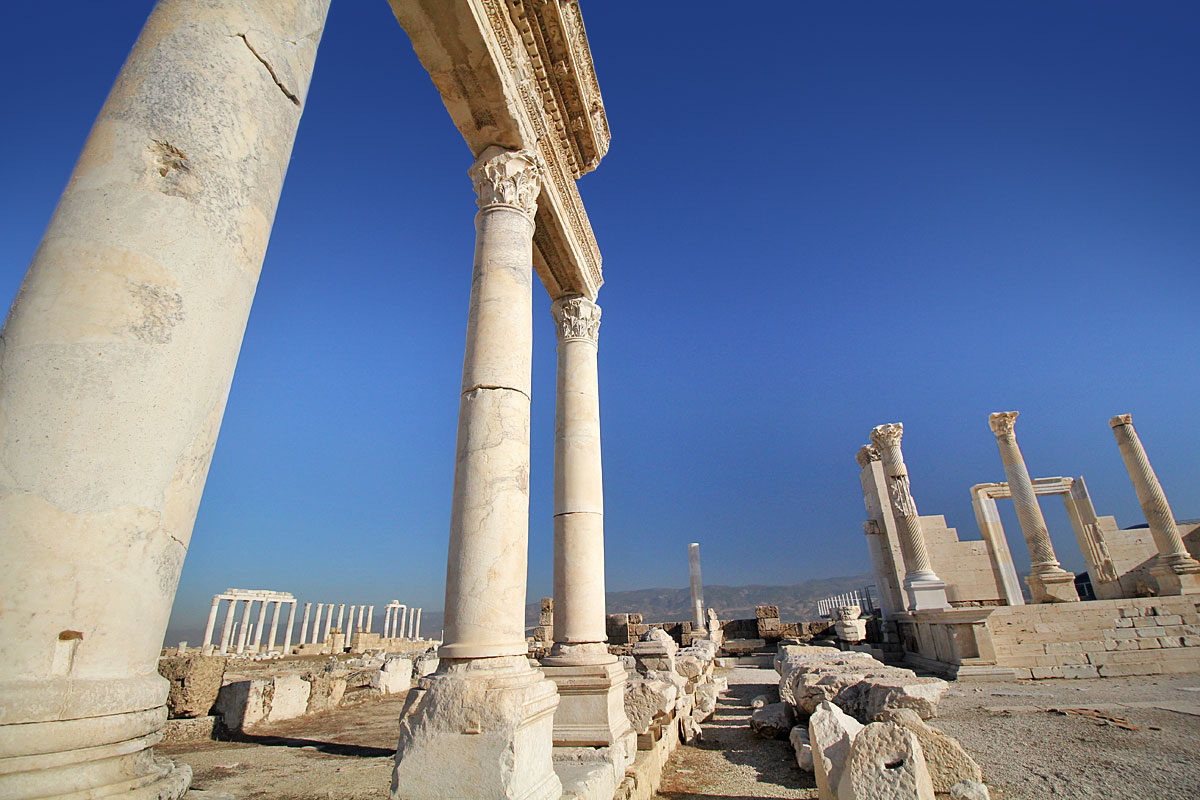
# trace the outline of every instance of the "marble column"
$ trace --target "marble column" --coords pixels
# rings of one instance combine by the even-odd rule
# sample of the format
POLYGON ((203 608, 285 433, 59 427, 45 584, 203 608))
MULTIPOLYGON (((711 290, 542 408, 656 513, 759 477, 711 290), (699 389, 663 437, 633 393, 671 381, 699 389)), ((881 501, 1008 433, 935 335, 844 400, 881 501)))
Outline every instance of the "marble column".
POLYGON ((362 631, 364 628, 364 621, 366 606, 360 605, 357 612, 357 618, 355 626, 355 631, 362 631))
POLYGON ((381 638, 390 638, 391 624, 394 608, 391 604, 385 607, 385 612, 383 624, 383 629, 381 633, 381 638))
POLYGON ((256 654, 260 652, 265 624, 268 601, 260 600, 260 609, 255 628, 255 635, 253 643, 253 650, 256 654))
POLYGON ((406 630, 406 625, 408 617, 408 609, 407 605, 402 605, 401 607, 399 623, 397 629, 397 635, 401 638, 405 638, 406 630))
POLYGON ((414 639, 421 639, 421 621, 423 613, 423 608, 419 608, 416 610, 414 630, 414 639))
POLYGON ((1109 421, 1158 551, 1156 562, 1150 569, 1159 586, 1160 595, 1200 594, 1200 564, 1190 555, 1185 547, 1164 491, 1149 461, 1132 421, 1131 415, 1117 415, 1109 421))
POLYGON ((244 601, 244 608, 239 629, 236 652, 240 654, 245 652, 250 629, 250 621, 253 605, 255 601, 248 599, 244 601))
POLYGON ((946 584, 934 572, 921 528, 920 519, 911 491, 909 478, 901 449, 903 426, 900 422, 876 426, 869 437, 878 450, 885 477, 891 507, 901 542, 906 569, 902 586, 907 602, 907 611, 944 610, 950 608, 946 593, 946 584))
POLYGON ((366 625, 366 632, 373 632, 373 613, 374 607, 372 604, 368 609, 366 625))
POLYGON ((290 654, 290 648, 292 640, 293 630, 297 605, 297 601, 294 600, 289 603, 290 608, 288 618, 283 649, 283 653, 285 656, 290 654))
POLYGON ((351 636, 354 631, 355 625, 355 617, 358 606, 351 604, 348 609, 348 614, 345 627, 343 630, 346 636, 346 644, 349 645, 351 636))
POLYGON ((276 640, 282 603, 281 601, 274 601, 273 605, 271 622, 267 645, 267 652, 273 651, 276 640))
POLYGON ((323 632, 323 641, 329 641, 330 633, 333 623, 334 612, 335 604, 330 603, 327 607, 327 610, 324 631, 323 632))
POLYGON ((312 629, 312 642, 315 644, 322 644, 325 640, 322 634, 321 628, 325 604, 316 604, 313 626, 312 629))
POLYGON ((310 613, 311 611, 312 603, 306 603, 304 609, 300 630, 300 634, 299 645, 303 646, 308 641, 307 637, 309 628, 310 613))
POLYGON ((190 768, 151 756, 164 722, 168 684, 155 669, 214 446, 328 7, 328 0, 282 0, 278 2, 159 0, 117 76, 45 232, 4 325, 0 367, 0 574, 0 797, 38 798, 66 791, 93 798, 124 793, 176 799, 190 783, 190 768))
POLYGON ((557 684, 560 702, 554 718, 553 740, 556 747, 615 746, 613 750, 623 772, 636 749, 636 740, 624 711, 625 671, 606 647, 603 495, 598 374, 598 337, 601 315, 599 306, 583 296, 571 295, 557 299, 551 308, 557 331, 557 372, 554 502, 554 645, 542 663, 546 676, 557 684))
POLYGON ((233 636, 233 617, 234 611, 238 606, 238 602, 231 597, 226 604, 226 620, 221 627, 221 655, 226 655, 229 650, 229 643, 233 636))
POLYGON ((393 799, 418 800, 445 796, 431 776, 445 772, 446 753, 455 753, 456 784, 472 787, 474 796, 557 800, 563 791, 551 765, 553 717, 559 699, 554 684, 529 665, 524 635, 530 468, 529 432, 532 358, 533 235, 542 164, 536 153, 491 147, 484 151, 470 170, 479 205, 461 394, 447 566, 444 639, 436 672, 422 678, 408 701, 401 727, 391 790, 393 799), (486 695, 488 711, 464 716, 458 709, 474 707, 486 695))
POLYGON ((346 604, 340 604, 338 608, 338 614, 336 626, 344 635, 346 632, 344 625, 344 619, 346 608, 346 604))
POLYGON ((1019 411, 990 413, 989 425, 996 437, 1001 458, 1019 522, 1031 556, 1031 573, 1025 580, 1030 587, 1033 603, 1075 602, 1079 600, 1072 573, 1062 569, 1055 555, 1046 524, 1036 497, 1033 485, 1015 436, 1015 424, 1019 411))
POLYGON ((692 623, 693 631, 698 633, 707 630, 707 621, 704 606, 702 577, 700 560, 699 543, 689 543, 688 548, 689 571, 692 611, 693 616, 692 623))
POLYGON ((210 611, 207 619, 205 633, 201 648, 201 653, 207 655, 211 645, 221 597, 218 595, 214 596, 210 611))

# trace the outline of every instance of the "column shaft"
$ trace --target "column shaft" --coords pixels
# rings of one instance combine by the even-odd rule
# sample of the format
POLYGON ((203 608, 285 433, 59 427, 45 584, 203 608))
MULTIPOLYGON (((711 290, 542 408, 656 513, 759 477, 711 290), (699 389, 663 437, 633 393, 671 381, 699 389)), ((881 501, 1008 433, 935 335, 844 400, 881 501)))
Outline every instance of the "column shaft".
POLYGON ((236 653, 244 653, 247 645, 247 638, 249 634, 250 619, 254 601, 250 599, 244 600, 244 608, 240 624, 238 635, 236 653))
POLYGON ((366 632, 373 632, 373 615, 374 605, 368 607, 368 611, 366 625, 366 632))
POLYGON ((227 609, 222 631, 219 652, 223 655, 228 653, 231 642, 235 611, 238 601, 229 597, 227 604, 227 609))
POLYGON ((688 548, 689 572, 690 581, 692 612, 693 617, 692 622, 693 630, 705 629, 707 624, 706 615, 704 609, 703 590, 699 547, 699 543, 689 543, 688 548))
POLYGON ((290 648, 292 640, 293 630, 293 626, 295 619, 297 601, 293 600, 289 602, 289 612, 283 649, 283 653, 285 656, 290 654, 290 648))
POLYGON ((260 651, 263 635, 263 631, 265 624, 268 600, 260 600, 260 609, 255 630, 255 635, 253 643, 253 647, 255 654, 260 651))
POLYGON ((271 622, 267 645, 267 652, 273 651, 276 639, 282 603, 281 601, 274 601, 273 605, 271 622))
POLYGON ((207 619, 204 638, 201 644, 201 651, 203 655, 205 649, 211 644, 220 601, 220 596, 214 596, 209 615, 207 619))
POLYGON ((334 610, 335 604, 328 604, 324 629, 323 634, 323 641, 329 641, 330 632, 332 627, 334 610))
POLYGON ((308 642, 307 636, 308 635, 310 615, 312 603, 306 603, 304 607, 304 611, 301 624, 299 644, 302 646, 308 642))
POLYGON ((322 635, 322 623, 325 604, 317 603, 315 609, 314 621, 312 631, 312 642, 315 644, 320 644, 324 642, 324 638, 322 635))

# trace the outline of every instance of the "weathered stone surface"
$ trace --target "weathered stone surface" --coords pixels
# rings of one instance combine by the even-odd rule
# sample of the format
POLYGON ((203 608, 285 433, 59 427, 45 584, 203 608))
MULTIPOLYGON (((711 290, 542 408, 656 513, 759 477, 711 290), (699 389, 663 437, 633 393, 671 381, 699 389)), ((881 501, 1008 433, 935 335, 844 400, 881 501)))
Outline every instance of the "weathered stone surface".
POLYGON ((170 682, 167 704, 170 718, 196 718, 208 715, 217 699, 222 683, 227 661, 225 657, 194 655, 159 659, 158 672, 170 682))
POLYGON ((680 734, 680 739, 686 744, 691 744, 702 739, 702 730, 700 725, 694 718, 693 714, 684 714, 679 716, 680 734))
POLYGON ((323 670, 315 670, 301 675, 304 680, 309 681, 310 687, 307 709, 307 713, 314 713, 338 707, 346 691, 347 683, 344 677, 336 677, 331 673, 323 670))
POLYGON ((824 702, 815 711, 809 719, 809 737, 816 781, 820 800, 837 800, 839 786, 844 769, 850 757, 852 742, 864 727, 832 703, 824 702))
POLYGON ((950 800, 990 800, 990 794, 988 788, 983 783, 975 781, 967 780, 956 784, 950 788, 949 793, 950 800))
POLYGON ((936 717, 938 703, 949 687, 948 682, 935 678, 918 678, 908 679, 872 679, 872 684, 863 718, 872 719, 886 708, 910 708, 917 712, 924 720, 936 717))
POLYGON ((651 723, 655 717, 668 714, 675 706, 679 693, 676 685, 664 680, 640 675, 629 677, 625 686, 624 705, 626 714, 635 733, 644 734, 648 732, 651 723))
POLYGON ((982 782, 982 772, 978 765, 955 738, 925 723, 916 711, 910 708, 884 709, 877 717, 878 721, 895 723, 912 732, 920 742, 929 774, 936 792, 949 792, 954 785, 963 781, 982 782))
POLYGON ((202 716, 195 718, 183 718, 169 719, 163 729, 163 737, 161 743, 165 745, 181 744, 187 742, 204 741, 213 739, 220 717, 212 716, 202 716))
POLYGON ((274 722, 298 717, 306 714, 311 684, 298 675, 277 676, 272 679, 269 696, 265 698, 264 709, 266 722, 274 722))
POLYGON ((786 739, 795 723, 795 716, 791 705, 781 702, 769 704, 752 712, 750 723, 751 729, 759 736, 770 739, 786 739))
POLYGON ((760 620, 773 618, 778 620, 779 614, 778 606, 770 605, 761 605, 756 607, 756 618, 760 620))
POLYGON ((806 725, 796 725, 792 730, 789 736, 789 741, 793 748, 798 765, 803 771, 814 772, 814 764, 808 729, 806 725))
POLYGON ((914 734, 902 726, 892 722, 880 722, 867 725, 854 739, 850 747, 850 755, 838 783, 837 797, 841 800, 935 800, 933 786, 926 767, 920 743, 914 734))
POLYGON ((719 692, 718 686, 713 681, 699 685, 694 693, 695 699, 695 709, 694 714, 698 721, 703 721, 711 717, 715 710, 717 704, 719 692))
POLYGON ((261 721, 266 715, 266 708, 264 696, 271 681, 262 679, 231 682, 222 686, 213 707, 214 712, 220 716, 225 727, 232 731, 237 731, 261 721))
POLYGON ((675 663, 675 671, 682 676, 686 678, 697 678, 705 672, 705 663, 699 658, 693 655, 677 656, 675 663))
POLYGON ((386 660, 377 673, 372 674, 370 680, 370 686, 385 695, 401 693, 409 690, 412 685, 413 663, 408 657, 393 657, 386 660))

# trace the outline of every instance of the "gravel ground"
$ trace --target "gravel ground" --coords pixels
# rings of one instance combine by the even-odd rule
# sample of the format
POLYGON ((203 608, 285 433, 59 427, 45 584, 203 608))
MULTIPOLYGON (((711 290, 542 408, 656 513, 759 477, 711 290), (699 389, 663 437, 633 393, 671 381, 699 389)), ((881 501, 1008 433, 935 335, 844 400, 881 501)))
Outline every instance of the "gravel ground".
POLYGON ((813 776, 797 767, 792 749, 787 741, 767 741, 753 734, 749 730, 750 704, 755 695, 766 694, 777 700, 778 674, 772 669, 738 668, 719 672, 729 678, 730 690, 720 700, 713 717, 703 725, 703 740, 693 745, 680 745, 667 766, 657 798, 661 800, 740 800, 744 798, 797 798, 815 800, 817 793, 813 776))

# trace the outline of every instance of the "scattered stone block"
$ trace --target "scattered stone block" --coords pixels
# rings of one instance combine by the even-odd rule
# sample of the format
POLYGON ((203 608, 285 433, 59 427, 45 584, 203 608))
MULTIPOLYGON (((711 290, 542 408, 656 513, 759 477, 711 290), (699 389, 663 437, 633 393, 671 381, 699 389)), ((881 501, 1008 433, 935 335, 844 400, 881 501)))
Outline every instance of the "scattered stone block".
POLYGON ((928 772, 920 743, 914 734, 902 726, 892 722, 878 722, 865 726, 852 741, 849 756, 838 783, 837 797, 841 800, 872 800, 886 798, 890 800, 934 800, 934 789, 928 772))
POLYGON ((763 738, 772 739, 786 739, 795 723, 795 715, 790 704, 780 702, 766 705, 753 711, 750 720, 750 727, 752 731, 763 738))
POLYGON ((678 689, 673 683, 653 677, 639 675, 629 677, 625 685, 624 698, 625 711, 633 729, 639 735, 647 734, 655 718, 667 715, 674 709, 678 696, 678 689))
POLYGON ((209 715, 221 689, 227 662, 227 657, 192 655, 188 656, 161 658, 158 663, 158 672, 170 682, 167 703, 169 718, 197 718, 209 715))
POLYGON ((275 676, 271 681, 269 693, 264 696, 264 709, 265 721, 272 722, 295 718, 304 715, 307 711, 310 688, 310 684, 298 675, 275 676))
POLYGON ((983 778, 981 769, 956 739, 941 731, 926 724, 914 710, 907 708, 886 709, 878 715, 877 721, 895 723, 911 731, 920 743, 929 775, 936 793, 949 792, 954 785, 966 781, 981 783, 983 778))
POLYGON ((824 702, 812 714, 809 721, 809 737, 816 781, 820 800, 838 800, 838 790, 844 769, 850 757, 853 740, 863 730, 863 726, 832 703, 824 702))
POLYGON ((938 703, 949 687, 948 683, 942 679, 917 677, 909 679, 873 679, 865 711, 866 718, 872 719, 885 708, 910 708, 917 712, 923 719, 930 719, 936 716, 938 703))
POLYGON ((778 619, 779 615, 779 611, 778 606, 772 605, 761 605, 756 607, 756 618, 760 620, 772 618, 778 619))
POLYGON ((988 788, 983 783, 975 781, 963 781, 951 787, 949 793, 950 800, 990 800, 990 796, 988 788))
POLYGON ((191 742, 212 740, 219 721, 218 716, 200 716, 202 717, 168 719, 164 725, 161 744, 166 745, 173 745, 191 742))
POLYGON ((799 768, 810 773, 814 771, 814 765, 811 744, 810 744, 808 727, 804 725, 796 725, 792 730, 789 736, 789 741, 793 748, 799 768))

